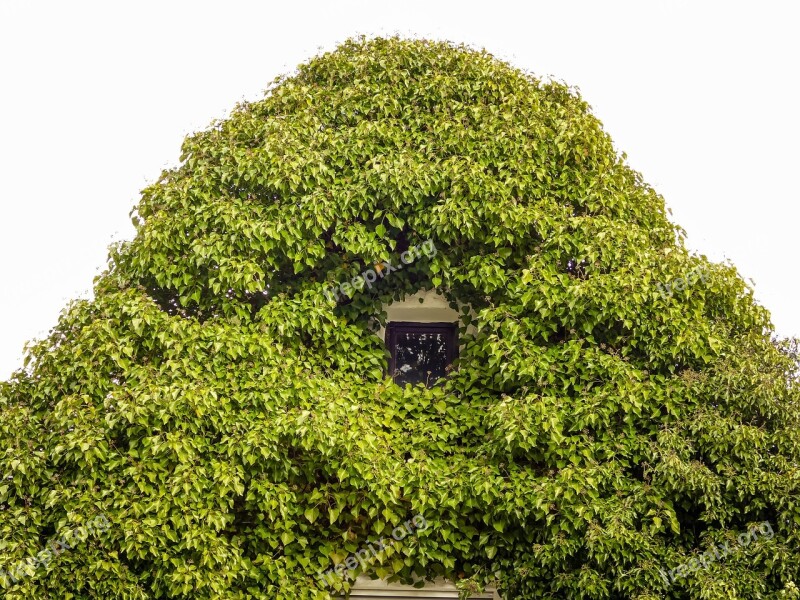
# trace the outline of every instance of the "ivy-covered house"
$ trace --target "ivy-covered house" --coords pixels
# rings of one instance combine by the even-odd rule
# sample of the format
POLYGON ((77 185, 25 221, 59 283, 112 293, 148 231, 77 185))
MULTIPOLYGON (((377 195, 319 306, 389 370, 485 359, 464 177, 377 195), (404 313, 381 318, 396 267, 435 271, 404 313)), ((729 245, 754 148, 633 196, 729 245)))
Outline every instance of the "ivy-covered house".
POLYGON ((689 253, 659 194, 628 165, 584 100, 569 86, 535 77, 481 52, 448 43, 394 39, 351 40, 274 82, 263 99, 238 106, 229 117, 185 139, 179 164, 145 189, 133 214, 137 236, 110 249, 108 269, 97 278, 93 298, 70 303, 49 335, 28 350, 26 367, 0 386, 0 592, 4 599, 263 599, 398 598, 608 599, 795 598, 800 561, 800 401, 796 342, 776 339, 769 316, 734 268, 689 253))

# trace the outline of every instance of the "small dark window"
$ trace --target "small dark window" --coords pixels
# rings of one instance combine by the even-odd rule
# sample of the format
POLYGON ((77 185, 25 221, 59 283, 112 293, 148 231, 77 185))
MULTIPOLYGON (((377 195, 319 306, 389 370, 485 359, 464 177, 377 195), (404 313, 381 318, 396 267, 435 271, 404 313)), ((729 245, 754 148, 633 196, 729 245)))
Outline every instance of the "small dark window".
POLYGON ((390 322, 387 327, 386 336, 387 345, 391 354, 389 370, 395 382, 400 385, 422 383, 430 387, 439 379, 446 375, 447 368, 456 357, 458 349, 456 323, 390 322))

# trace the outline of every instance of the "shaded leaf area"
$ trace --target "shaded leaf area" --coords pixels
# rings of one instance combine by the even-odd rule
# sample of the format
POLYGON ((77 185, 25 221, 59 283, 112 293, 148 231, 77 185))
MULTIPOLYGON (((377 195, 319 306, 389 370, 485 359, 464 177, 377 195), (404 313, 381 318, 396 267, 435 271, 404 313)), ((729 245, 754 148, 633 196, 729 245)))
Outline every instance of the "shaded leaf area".
POLYGON ((4 598, 326 599, 350 588, 347 580, 326 588, 316 576, 420 513, 428 525, 378 554, 365 571, 403 581, 444 575, 467 590, 497 584, 505 599, 791 598, 800 565, 800 424, 796 342, 773 340, 770 318, 731 265, 711 263, 686 251, 681 230, 669 221, 662 198, 628 167, 581 96, 563 84, 541 81, 485 54, 452 44, 394 39, 351 40, 273 83, 263 100, 240 105, 230 117, 185 140, 181 163, 145 190, 134 214, 137 237, 111 249, 108 269, 96 282, 94 300, 72 302, 48 337, 29 348, 26 366, 0 387, 0 571, 38 552, 57 534, 105 514, 111 526, 13 582, 0 574, 4 598), (387 373, 387 353, 376 332, 385 319, 382 306, 421 289, 436 289, 465 306, 459 357, 445 381, 433 387, 395 385, 387 373), (666 587, 661 574, 766 520, 775 532, 666 587), (427 239, 437 250, 338 300, 323 292, 427 239), (659 288, 700 272, 688 285, 659 288))

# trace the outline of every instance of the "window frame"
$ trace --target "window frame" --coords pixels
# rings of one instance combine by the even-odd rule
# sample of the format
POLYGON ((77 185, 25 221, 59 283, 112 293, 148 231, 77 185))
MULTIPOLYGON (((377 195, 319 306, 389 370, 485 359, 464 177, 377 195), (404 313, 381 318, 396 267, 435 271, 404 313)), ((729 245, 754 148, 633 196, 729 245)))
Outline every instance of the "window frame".
MULTIPOLYGON (((389 375, 396 384, 396 373, 397 335, 401 333, 414 333, 418 334, 433 333, 443 333, 446 337, 446 368, 453 364, 458 355, 459 347, 459 331, 457 322, 427 322, 405 321, 392 321, 386 325, 385 344, 390 353, 389 366, 389 375)), ((432 387, 440 378, 425 387, 432 387)))

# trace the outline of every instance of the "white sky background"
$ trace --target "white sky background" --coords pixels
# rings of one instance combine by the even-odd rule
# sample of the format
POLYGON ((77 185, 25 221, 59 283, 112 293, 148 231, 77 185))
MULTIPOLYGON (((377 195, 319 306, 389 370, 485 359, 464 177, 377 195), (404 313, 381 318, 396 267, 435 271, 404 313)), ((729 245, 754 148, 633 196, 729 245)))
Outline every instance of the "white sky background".
POLYGON ((755 285, 757 298, 771 310, 778 334, 800 336, 800 311, 794 310, 798 297, 797 238, 800 216, 796 179, 800 173, 800 84, 800 5, 792 2, 587 2, 329 2, 154 2, 103 3, 0 0, 0 215, 0 380, 20 366, 24 341, 45 336, 70 298, 89 297, 93 279, 105 265, 108 244, 134 234, 128 215, 143 187, 176 162, 183 137, 225 115, 241 99, 258 99, 272 78, 353 35, 403 34, 453 40, 480 47, 537 75, 552 75, 578 87, 630 163, 664 196, 676 222, 687 230, 690 247, 716 260, 730 259, 755 285))

